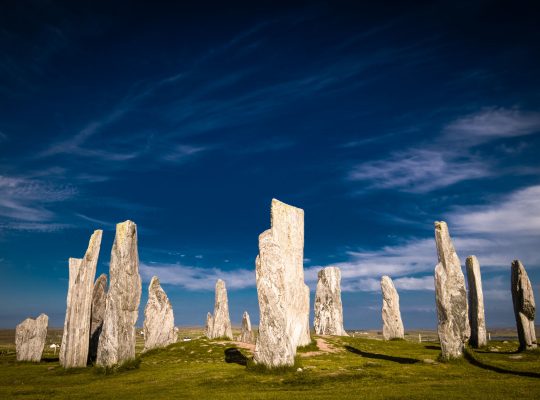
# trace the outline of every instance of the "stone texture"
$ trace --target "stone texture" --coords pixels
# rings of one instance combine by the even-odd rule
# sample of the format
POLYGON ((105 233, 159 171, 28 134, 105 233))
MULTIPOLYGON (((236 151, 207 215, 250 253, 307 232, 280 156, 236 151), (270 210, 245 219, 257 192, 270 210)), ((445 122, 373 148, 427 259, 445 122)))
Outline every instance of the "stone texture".
POLYGON ((435 269, 435 286, 438 321, 438 334, 441 345, 443 359, 462 358, 464 345, 470 336, 470 329, 468 319, 467 292, 465 286, 465 281, 460 262, 449 234, 447 224, 443 221, 435 223, 435 235, 438 258, 438 263, 435 269))
POLYGON ((107 290, 107 274, 101 274, 94 284, 92 302, 91 314, 90 335, 89 351, 88 358, 90 364, 96 361, 99 339, 102 329, 105 313, 107 290))
POLYGON ((102 230, 96 230, 91 236, 88 247, 83 259, 69 258, 69 284, 67 298, 67 306, 61 347, 59 356, 60 364, 65 368, 86 367, 88 360, 93 290, 96 268, 99 256, 102 234, 102 230))
POLYGON ((105 316, 99 342, 96 363, 101 366, 112 366, 135 358, 135 347, 136 335, 135 326, 138 316, 138 310, 141 293, 141 279, 139 273, 139 261, 137 245, 137 231, 135 223, 129 220, 116 225, 116 235, 111 254, 110 271, 109 275, 110 279, 109 289, 107 294, 105 316))
POLYGON ((340 285, 341 279, 341 272, 339 268, 335 267, 326 267, 318 272, 318 281, 316 290, 316 294, 314 306, 314 323, 315 333, 319 335, 327 335, 348 336, 343 326, 343 314, 340 285))
POLYGON ((206 337, 210 339, 212 334, 213 324, 213 317, 211 313, 209 312, 208 311, 207 316, 206 322, 205 333, 206 337))
POLYGON ((304 214, 303 210, 273 199, 271 206, 271 229, 264 232, 259 236, 259 254, 256 259, 256 278, 260 312, 259 335, 257 340, 254 358, 255 362, 271 367, 286 365, 293 365, 297 347, 309 344, 311 340, 309 328, 309 289, 304 282, 303 259, 304 235, 304 214))
POLYGON ((241 333, 237 339, 239 342, 248 343, 255 343, 255 340, 254 333, 251 326, 250 317, 247 311, 246 310, 243 314, 241 329, 241 333))
POLYGON ((171 304, 165 292, 160 285, 158 277, 154 276, 151 280, 148 290, 148 301, 145 308, 144 333, 145 344, 144 351, 159 347, 164 347, 177 341, 177 333, 175 329, 173 309, 171 304))
POLYGON ((480 267, 477 257, 473 255, 466 258, 467 279, 468 283, 469 320, 471 332, 471 336, 468 343, 475 348, 487 346, 485 318, 483 295, 480 267))
POLYGON ((520 346, 520 350, 527 350, 537 348, 537 342, 534 323, 535 315, 535 303, 532 285, 529 279, 526 271, 520 260, 513 260, 511 268, 511 285, 512 297, 520 346))
POLYGON ((16 326, 15 338, 16 350, 16 357, 17 361, 24 361, 39 362, 41 359, 46 339, 48 323, 48 316, 44 314, 41 314, 37 319, 28 318, 16 326))
POLYGON ((215 292, 215 302, 214 313, 212 317, 212 328, 209 333, 211 334, 207 337, 211 339, 225 337, 233 340, 232 329, 229 313, 227 292, 224 280, 218 279, 216 283, 215 292))
POLYGON ((404 328, 401 317, 398 293, 391 278, 387 276, 383 276, 381 279, 381 288, 383 300, 382 312, 383 328, 383 340, 400 339, 404 339, 404 328))

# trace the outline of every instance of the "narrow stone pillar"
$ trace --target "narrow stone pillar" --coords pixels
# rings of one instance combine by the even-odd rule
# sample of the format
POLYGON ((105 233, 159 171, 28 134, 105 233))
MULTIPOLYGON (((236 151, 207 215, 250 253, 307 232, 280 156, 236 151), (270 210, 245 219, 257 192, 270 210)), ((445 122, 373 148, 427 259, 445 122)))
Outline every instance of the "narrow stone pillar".
POLYGON ((240 335, 237 340, 240 342, 247 343, 252 344, 250 343, 255 343, 254 337, 254 333, 252 330, 251 326, 250 317, 247 311, 246 310, 243 314, 241 329, 241 331, 240 335))
POLYGON ((137 243, 137 231, 135 223, 129 220, 116 225, 116 235, 111 254, 110 271, 109 275, 110 279, 109 290, 107 294, 105 317, 98 347, 97 364, 101 366, 112 366, 135 358, 135 349, 136 337, 135 324, 137 320, 141 293, 141 279, 139 273, 139 261, 137 243))
POLYGON ((102 236, 102 230, 96 230, 91 237, 89 243, 88 248, 83 259, 69 258, 69 285, 67 299, 67 304, 63 335, 59 358, 61 365, 66 368, 86 367, 88 361, 88 357, 90 336, 91 314, 94 281, 99 254, 102 236))
POLYGON ((381 288, 383 300, 382 312, 383 328, 383 340, 400 339, 404 339, 404 328, 401 317, 399 301, 399 296, 391 278, 387 276, 383 276, 381 279, 381 288))
POLYGON ((464 345, 470 336, 470 329, 468 319, 467 292, 465 286, 465 280, 460 263, 449 234, 447 224, 443 221, 435 223, 435 235, 438 258, 438 263, 435 269, 435 289, 438 319, 438 334, 441 346, 443 359, 452 359, 462 357, 464 345))
POLYGON ((144 351, 159 347, 165 347, 177 341, 177 333, 175 329, 173 309, 171 304, 165 292, 160 285, 158 277, 154 276, 151 280, 148 290, 148 301, 145 309, 144 332, 145 345, 144 351))
POLYGON ((534 323, 535 315, 535 303, 533 289, 524 266, 520 260, 513 260, 511 268, 511 285, 512 297, 517 328, 520 345, 519 349, 522 351, 537 348, 537 342, 534 323))
POLYGON ((469 320, 471 332, 471 336, 468 343, 473 347, 477 348, 487 346, 485 318, 484 305, 482 283, 479 263, 475 255, 471 256, 467 257, 466 261, 467 277, 469 290, 468 294, 469 308, 469 320))
POLYGON ((314 307, 314 325, 315 333, 319 335, 325 335, 348 336, 343 326, 343 310, 342 305, 340 284, 341 280, 341 272, 339 268, 335 267, 326 267, 318 272, 318 279, 314 307))
POLYGON ((94 363, 96 360, 100 334, 101 334, 105 313, 107 290, 107 274, 101 274, 95 282, 94 284, 92 301, 91 314, 90 336, 89 351, 88 360, 89 358, 89 363, 94 363))
POLYGON ((215 296, 215 306, 212 321, 212 328, 210 334, 210 339, 221 338, 227 338, 231 340, 233 339, 232 330, 229 313, 227 292, 225 282, 219 278, 216 283, 215 296))

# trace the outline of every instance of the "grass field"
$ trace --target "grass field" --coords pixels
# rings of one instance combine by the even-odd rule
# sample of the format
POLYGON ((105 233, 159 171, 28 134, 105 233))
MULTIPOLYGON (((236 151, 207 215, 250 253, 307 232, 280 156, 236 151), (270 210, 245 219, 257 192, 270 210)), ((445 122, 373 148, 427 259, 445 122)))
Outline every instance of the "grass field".
MULTIPOLYGON (((487 349, 469 352, 466 359, 448 363, 437 362, 440 351, 437 341, 416 343, 417 333, 410 335, 411 340, 386 342, 373 338, 376 334, 345 338, 327 337, 315 337, 320 347, 312 345, 298 356, 301 371, 295 369, 271 373, 247 367, 251 352, 233 342, 211 341, 201 337, 202 330, 194 328, 180 331, 180 338, 191 335, 192 341, 177 343, 166 348, 140 355, 140 364, 131 369, 105 374, 103 370, 93 367, 65 370, 59 365, 57 356, 47 346, 43 362, 36 364, 16 362, 11 331, 0 331, 0 399, 183 399, 187 398, 212 399, 395 399, 399 398, 416 399, 433 398, 456 399, 540 399, 540 351, 516 353, 517 341, 492 341, 487 349)), ((47 343, 58 342, 60 331, 50 330, 47 343)), ((142 348, 142 340, 138 339, 138 353, 142 348)))

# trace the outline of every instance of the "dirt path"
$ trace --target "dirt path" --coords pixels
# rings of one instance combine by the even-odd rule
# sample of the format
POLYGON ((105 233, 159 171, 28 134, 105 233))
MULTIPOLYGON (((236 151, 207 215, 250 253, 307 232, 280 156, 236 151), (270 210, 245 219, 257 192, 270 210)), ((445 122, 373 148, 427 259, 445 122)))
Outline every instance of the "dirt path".
POLYGON ((340 351, 342 351, 329 343, 322 337, 317 337, 316 339, 317 347, 320 349, 317 351, 313 351, 304 353, 300 353, 301 358, 302 357, 308 357, 315 356, 327 353, 336 353, 340 351))

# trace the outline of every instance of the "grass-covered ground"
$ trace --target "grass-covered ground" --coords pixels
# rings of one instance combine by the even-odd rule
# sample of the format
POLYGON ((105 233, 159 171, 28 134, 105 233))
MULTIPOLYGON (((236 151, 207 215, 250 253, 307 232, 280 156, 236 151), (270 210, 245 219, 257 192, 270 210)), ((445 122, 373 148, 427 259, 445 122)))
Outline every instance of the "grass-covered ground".
MULTIPOLYGON (((298 356, 301 371, 294 369, 277 373, 267 373, 249 365, 250 350, 236 347, 234 343, 198 338, 188 342, 179 342, 167 348, 143 354, 137 367, 107 374, 102 370, 92 367, 64 371, 49 346, 40 364, 20 363, 15 362, 14 346, 7 341, 9 334, 0 334, 0 378, 0 399, 183 399, 187 398, 218 399, 333 399, 444 398, 483 399, 540 398, 540 351, 516 353, 517 341, 493 341, 488 348, 470 352, 468 359, 449 363, 436 362, 440 349, 436 342, 393 341, 387 342, 367 337, 341 338, 314 338, 324 342, 327 351, 322 351, 312 344, 298 356)), ((199 337, 201 330, 181 331, 180 338, 186 336, 199 337)), ((59 332, 51 331, 48 342, 55 341, 59 332)), ((138 351, 143 347, 140 340, 138 351)))

